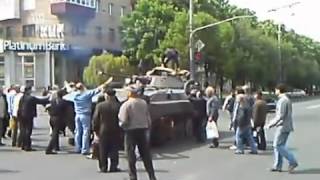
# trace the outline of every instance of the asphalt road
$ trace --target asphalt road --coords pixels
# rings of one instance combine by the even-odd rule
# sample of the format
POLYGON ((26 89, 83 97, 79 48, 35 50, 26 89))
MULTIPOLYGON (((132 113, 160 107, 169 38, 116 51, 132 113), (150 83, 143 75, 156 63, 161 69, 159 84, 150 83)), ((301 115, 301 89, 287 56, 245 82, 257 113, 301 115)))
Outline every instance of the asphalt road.
MULTIPOLYGON (((264 152, 259 152, 259 155, 236 155, 228 147, 233 143, 232 133, 228 131, 228 120, 227 115, 223 112, 219 122, 219 127, 222 136, 220 148, 214 149, 209 149, 207 144, 197 144, 192 140, 188 140, 181 142, 173 142, 161 148, 157 148, 153 150, 154 163, 158 180, 234 180, 238 179, 253 180, 268 180, 272 179, 283 180, 315 180, 320 179, 320 159, 319 155, 320 149, 320 135, 319 131, 320 125, 320 100, 315 100, 311 101, 294 103, 294 109, 295 131, 290 138, 289 145, 297 157, 300 165, 295 174, 281 173, 272 173, 268 171, 273 162, 271 142, 273 137, 273 130, 268 130, 267 134, 268 144, 268 150, 264 152)), ((36 128, 33 134, 33 147, 38 150, 34 152, 23 152, 18 149, 8 146, 0 147, 0 180, 20 180, 24 178, 30 180, 64 180, 68 179, 83 180, 96 179, 122 180, 127 177, 127 164, 123 153, 121 153, 120 167, 124 172, 113 174, 104 174, 98 173, 97 165, 97 161, 93 160, 89 160, 82 156, 70 153, 72 149, 67 143, 66 138, 62 138, 62 152, 57 155, 48 156, 44 154, 44 149, 48 142, 48 117, 43 113, 40 114, 36 121, 36 128)), ((141 162, 139 162, 138 167, 140 180, 146 180, 148 179, 141 162)), ((9 144, 8 139, 3 142, 9 144)), ((270 114, 269 119, 274 116, 270 114)))

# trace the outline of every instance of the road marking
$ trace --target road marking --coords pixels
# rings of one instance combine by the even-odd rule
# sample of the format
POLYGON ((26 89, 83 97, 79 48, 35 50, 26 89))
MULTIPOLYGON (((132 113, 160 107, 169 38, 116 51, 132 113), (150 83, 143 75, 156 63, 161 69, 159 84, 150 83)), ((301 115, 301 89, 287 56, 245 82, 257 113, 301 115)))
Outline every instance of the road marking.
POLYGON ((308 106, 307 109, 315 109, 320 108, 320 105, 315 105, 311 106, 308 106))

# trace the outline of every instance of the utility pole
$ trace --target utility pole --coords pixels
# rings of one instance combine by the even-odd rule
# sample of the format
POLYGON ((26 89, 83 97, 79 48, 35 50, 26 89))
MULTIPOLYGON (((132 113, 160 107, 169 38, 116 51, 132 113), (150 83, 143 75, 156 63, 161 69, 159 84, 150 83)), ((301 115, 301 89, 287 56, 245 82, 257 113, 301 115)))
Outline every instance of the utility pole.
POLYGON ((194 60, 193 43, 193 12, 193 0, 189 0, 189 58, 190 74, 190 79, 195 80, 195 65, 194 60))
MULTIPOLYGON (((277 34, 278 44, 278 60, 279 66, 278 70, 279 76, 279 80, 278 78, 279 83, 284 83, 285 79, 283 63, 282 56, 281 46, 282 40, 282 24, 280 23, 278 23, 278 30, 277 34)), ((302 2, 298 1, 290 4, 285 5, 280 7, 269 10, 268 12, 276 12, 282 9, 289 8, 291 8, 301 3, 302 2)))

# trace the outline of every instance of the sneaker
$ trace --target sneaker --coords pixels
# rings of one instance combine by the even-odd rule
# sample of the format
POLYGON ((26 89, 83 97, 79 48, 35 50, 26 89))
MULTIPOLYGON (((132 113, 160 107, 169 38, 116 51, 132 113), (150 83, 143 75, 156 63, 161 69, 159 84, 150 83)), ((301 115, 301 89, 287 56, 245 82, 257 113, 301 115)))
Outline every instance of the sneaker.
POLYGON ((272 168, 271 167, 270 172, 282 172, 282 170, 280 170, 282 169, 272 168))
POLYGON ((123 171, 119 168, 115 168, 117 169, 112 169, 108 172, 114 173, 123 171))
POLYGON ((0 142, 0 146, 5 146, 5 144, 1 143, 0 142))
POLYGON ((89 154, 91 155, 87 155, 86 158, 89 159, 94 159, 93 156, 93 154, 89 154))
POLYGON ((290 174, 294 173, 294 169, 299 166, 297 165, 299 164, 295 163, 297 164, 289 165, 288 171, 290 174))
POLYGON ((235 154, 240 155, 244 154, 244 152, 242 151, 237 150, 236 152, 235 150, 235 154))
POLYGON ((46 151, 45 154, 48 155, 56 155, 57 153, 58 152, 50 151, 46 151))
POLYGON ((250 151, 249 154, 256 155, 259 153, 256 151, 250 151))
POLYGON ((234 145, 233 145, 228 148, 231 150, 236 150, 238 148, 234 145))

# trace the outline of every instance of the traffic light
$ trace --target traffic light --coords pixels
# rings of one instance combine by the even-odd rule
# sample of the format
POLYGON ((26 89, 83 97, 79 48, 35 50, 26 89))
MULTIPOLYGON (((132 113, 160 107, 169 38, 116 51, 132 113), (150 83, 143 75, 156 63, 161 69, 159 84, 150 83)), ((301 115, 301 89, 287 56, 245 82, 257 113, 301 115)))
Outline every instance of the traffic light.
POLYGON ((195 52, 195 56, 193 57, 195 57, 195 61, 196 63, 200 63, 202 59, 202 53, 200 52, 195 52))

